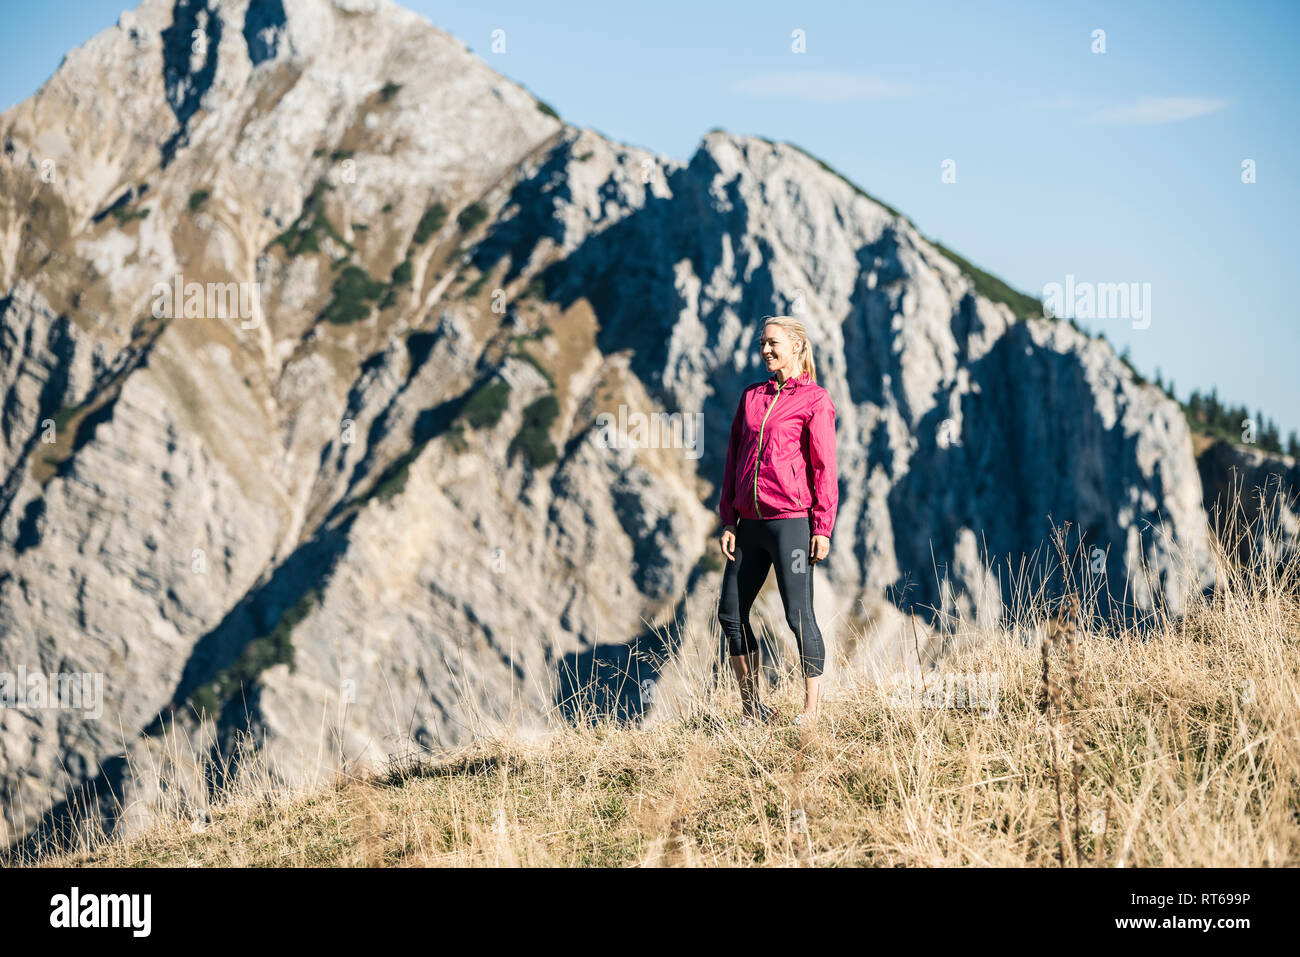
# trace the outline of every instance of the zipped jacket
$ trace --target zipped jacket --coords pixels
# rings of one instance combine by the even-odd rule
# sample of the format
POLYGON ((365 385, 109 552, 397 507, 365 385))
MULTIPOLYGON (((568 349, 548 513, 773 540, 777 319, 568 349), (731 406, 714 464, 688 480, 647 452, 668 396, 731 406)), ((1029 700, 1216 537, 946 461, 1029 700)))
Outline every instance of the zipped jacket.
POLYGON ((831 537, 838 504, 838 483, 836 459, 835 409, 829 394, 804 372, 778 385, 775 375, 747 387, 742 395, 732 423, 719 509, 723 526, 734 525, 737 518, 764 519, 810 516, 811 534, 831 537))

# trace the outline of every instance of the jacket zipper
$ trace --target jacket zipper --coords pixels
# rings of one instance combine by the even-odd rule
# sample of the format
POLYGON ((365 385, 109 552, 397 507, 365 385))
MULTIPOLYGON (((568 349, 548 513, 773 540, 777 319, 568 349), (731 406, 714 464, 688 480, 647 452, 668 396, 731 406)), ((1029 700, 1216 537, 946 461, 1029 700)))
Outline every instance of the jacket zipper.
POLYGON ((777 387, 776 394, 773 400, 764 416, 760 426, 760 433, 758 447, 758 453, 755 465, 754 490, 754 504, 756 513, 761 520, 762 518, 761 513, 758 508, 757 491, 757 482, 759 470, 761 466, 761 456, 763 436, 766 420, 779 397, 784 384, 783 383, 777 387))

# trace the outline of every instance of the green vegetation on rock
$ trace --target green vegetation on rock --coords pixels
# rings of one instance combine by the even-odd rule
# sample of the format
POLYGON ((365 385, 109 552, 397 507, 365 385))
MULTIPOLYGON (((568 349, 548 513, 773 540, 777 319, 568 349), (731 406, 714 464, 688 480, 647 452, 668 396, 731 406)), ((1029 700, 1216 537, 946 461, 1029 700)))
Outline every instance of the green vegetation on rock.
POLYGON ((370 313, 371 303, 379 299, 388 287, 384 283, 374 280, 361 268, 355 265, 347 265, 335 280, 332 287, 333 299, 321 315, 331 323, 346 324, 366 318, 370 313))
POLYGON ((473 203, 459 214, 457 221, 460 228, 463 232, 469 232, 488 218, 488 212, 480 203, 473 203))
POLYGON ((472 395, 463 408, 461 414, 467 423, 474 429, 495 427, 507 407, 510 385, 503 380, 496 380, 483 386, 472 395))
POLYGON ((443 226, 446 220, 447 214, 446 207, 440 202, 435 202, 425 212, 417 225, 412 242, 416 245, 422 245, 443 226))
POLYGON ((147 208, 132 210, 125 207, 111 209, 111 214, 116 220, 120 226, 124 225, 134 220, 140 220, 148 217, 151 209, 147 208))
POLYGON ((233 665, 223 670, 213 679, 195 689, 188 697, 188 702, 202 715, 216 716, 224 704, 242 691, 246 694, 263 672, 277 664, 288 664, 293 671, 294 651, 291 639, 294 628, 305 618, 319 598, 319 591, 312 589, 305 593, 293 607, 284 612, 273 630, 267 635, 255 638, 246 645, 233 665))
POLYGON ((272 241, 271 245, 281 245, 290 257, 305 253, 316 253, 321 251, 321 237, 327 236, 349 251, 354 249, 353 245, 347 242, 324 213, 324 195, 331 187, 322 181, 317 184, 304 202, 302 212, 294 223, 272 241))
POLYGON ((456 421, 448 428, 446 437, 448 443, 456 453, 462 454, 468 450, 468 444, 465 437, 465 430, 464 423, 460 421, 456 421))
POLYGON ((1018 319, 1024 319, 1043 315, 1042 301, 1014 289, 998 278, 978 268, 957 254, 936 241, 930 240, 937 250, 957 265, 967 277, 971 279, 976 293, 992 301, 1006 304, 1018 319))
POLYGON ((520 430, 511 442, 507 452, 513 457, 517 453, 524 455, 534 467, 542 467, 556 460, 558 453, 549 438, 549 428, 559 414, 558 400, 553 393, 547 393, 533 402, 523 410, 523 420, 520 430))

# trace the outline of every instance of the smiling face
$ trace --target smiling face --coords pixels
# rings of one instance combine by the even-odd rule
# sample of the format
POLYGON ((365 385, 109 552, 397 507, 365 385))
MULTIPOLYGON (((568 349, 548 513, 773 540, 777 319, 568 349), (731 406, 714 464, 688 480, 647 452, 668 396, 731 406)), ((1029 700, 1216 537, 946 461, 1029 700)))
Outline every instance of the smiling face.
POLYGON ((782 380, 797 374, 797 346, 783 327, 776 325, 766 325, 759 345, 768 372, 772 373, 782 369, 782 380))

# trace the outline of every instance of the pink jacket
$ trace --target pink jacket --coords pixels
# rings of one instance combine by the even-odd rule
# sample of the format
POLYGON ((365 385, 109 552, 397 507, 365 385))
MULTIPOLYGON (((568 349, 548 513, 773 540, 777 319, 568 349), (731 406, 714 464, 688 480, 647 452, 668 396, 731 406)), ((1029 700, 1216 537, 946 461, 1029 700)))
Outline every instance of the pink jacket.
POLYGON ((745 388, 732 424, 719 510, 723 525, 734 525, 737 518, 764 519, 810 516, 811 535, 831 536, 838 504, 838 484, 836 460, 835 408, 827 391, 802 372, 778 387, 775 375, 745 388))

